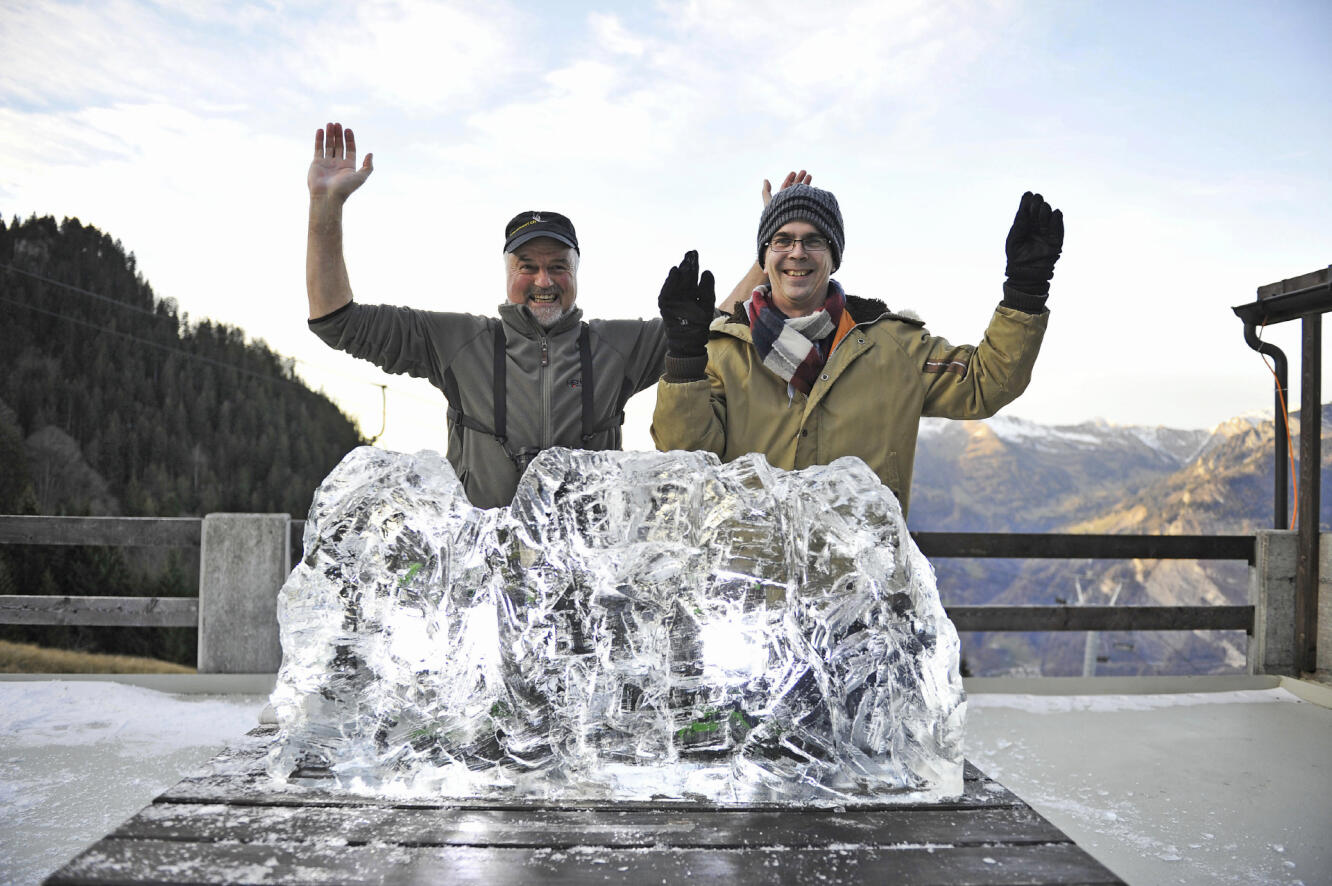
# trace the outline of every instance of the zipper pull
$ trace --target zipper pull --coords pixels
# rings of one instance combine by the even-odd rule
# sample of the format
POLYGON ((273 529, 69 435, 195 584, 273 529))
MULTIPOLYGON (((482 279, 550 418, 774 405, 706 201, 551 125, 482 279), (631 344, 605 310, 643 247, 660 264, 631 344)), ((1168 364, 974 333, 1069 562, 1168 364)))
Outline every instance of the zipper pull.
POLYGON ((540 365, 544 367, 549 365, 549 349, 548 340, 544 335, 540 337, 540 342, 541 354, 540 365))

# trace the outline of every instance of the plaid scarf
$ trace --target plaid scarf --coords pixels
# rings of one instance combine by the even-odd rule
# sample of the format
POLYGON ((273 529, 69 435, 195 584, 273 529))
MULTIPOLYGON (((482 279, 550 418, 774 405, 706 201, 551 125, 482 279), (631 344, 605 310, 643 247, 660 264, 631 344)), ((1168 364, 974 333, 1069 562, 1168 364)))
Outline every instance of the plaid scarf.
POLYGON ((764 366, 807 396, 834 343, 833 337, 839 326, 845 306, 845 294, 837 281, 830 281, 828 297, 822 309, 805 317, 789 318, 771 301, 770 287, 765 284, 755 289, 746 305, 754 344, 764 366))

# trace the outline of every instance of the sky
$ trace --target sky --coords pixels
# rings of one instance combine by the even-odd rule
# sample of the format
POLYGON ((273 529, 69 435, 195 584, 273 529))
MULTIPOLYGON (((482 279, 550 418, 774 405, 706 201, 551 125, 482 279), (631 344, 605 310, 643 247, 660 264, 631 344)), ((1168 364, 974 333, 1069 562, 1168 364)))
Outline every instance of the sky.
MULTIPOLYGON (((346 259, 357 300, 491 315, 503 297, 503 224, 522 209, 558 210, 574 219, 582 247, 578 304, 592 317, 651 317, 664 274, 692 247, 727 292, 753 262, 762 182, 803 168, 839 199, 848 236, 838 279, 848 291, 919 313, 936 335, 976 343, 1001 295, 1005 235, 1023 190, 1037 190, 1065 214, 1066 242, 1051 289, 1049 330, 1029 389, 1005 414, 1052 425, 1091 420, 1200 429, 1272 407, 1272 379, 1230 308, 1254 300, 1256 287, 1332 264, 1332 54, 1332 5, 1322 0, 1271 2, 1011 2, 1007 0, 834 0, 805 8, 786 2, 663 0, 654 3, 365 0, 355 3, 0 0, 0 215, 76 217, 120 239, 156 292, 191 317, 231 323, 291 359, 309 384, 325 391, 388 449, 444 448, 444 400, 427 382, 389 375, 326 347, 307 330, 303 279, 308 168, 316 128, 334 119, 353 128, 376 171, 346 206, 346 259)), ((648 448, 653 389, 630 401, 626 448, 648 448)), ((1298 404, 1299 323, 1264 330, 1292 361, 1292 399, 1298 404)))

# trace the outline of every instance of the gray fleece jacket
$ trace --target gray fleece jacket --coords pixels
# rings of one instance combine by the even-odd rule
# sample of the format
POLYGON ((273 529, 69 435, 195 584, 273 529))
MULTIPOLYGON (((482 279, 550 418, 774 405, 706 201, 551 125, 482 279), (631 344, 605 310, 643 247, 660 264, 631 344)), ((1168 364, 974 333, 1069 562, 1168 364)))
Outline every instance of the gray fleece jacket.
POLYGON ((662 373, 666 345, 661 320, 587 320, 593 372, 593 425, 584 430, 582 397, 583 373, 578 344, 583 314, 576 306, 550 329, 541 328, 525 305, 501 303, 498 317, 427 311, 388 305, 364 305, 353 302, 327 316, 309 321, 310 328, 328 345, 374 363, 386 372, 426 378, 444 393, 450 409, 447 454, 472 504, 486 508, 509 505, 521 474, 512 454, 559 446, 595 450, 620 449, 622 413, 628 397, 655 383, 662 373), (494 342, 497 325, 503 330, 506 367, 506 443, 489 433, 495 429, 494 342))

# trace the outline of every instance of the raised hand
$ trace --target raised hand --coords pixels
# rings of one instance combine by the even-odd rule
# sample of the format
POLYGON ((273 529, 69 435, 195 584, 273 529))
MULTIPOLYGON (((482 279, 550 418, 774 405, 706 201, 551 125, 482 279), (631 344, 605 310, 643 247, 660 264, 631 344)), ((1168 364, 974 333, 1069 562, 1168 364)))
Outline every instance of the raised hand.
POLYGON ((668 355, 678 357, 698 357, 705 356, 709 325, 713 317, 715 300, 714 278, 710 271, 699 272, 698 252, 692 250, 686 253, 680 265, 671 268, 660 292, 658 302, 664 325, 668 355))
MULTIPOLYGON (((788 173, 782 182, 779 191, 795 184, 812 184, 812 175, 807 173, 804 169, 797 172, 793 171, 788 173)), ((766 178, 763 183, 762 194, 763 202, 765 207, 769 204, 772 198, 772 188, 770 183, 766 178)))
POLYGON ((1009 285, 1022 292, 1037 295, 1047 295, 1055 264, 1061 254, 1064 235, 1063 217, 1061 210, 1053 210, 1040 194, 1027 192, 1023 195, 1005 244, 1007 259, 1006 273, 1009 285))
POLYGON ((354 134, 350 128, 344 129, 340 123, 329 123, 323 130, 317 130, 315 137, 314 156, 308 172, 307 182, 312 200, 330 198, 340 203, 363 184, 373 171, 373 154, 367 153, 360 168, 356 167, 356 148, 354 134))

